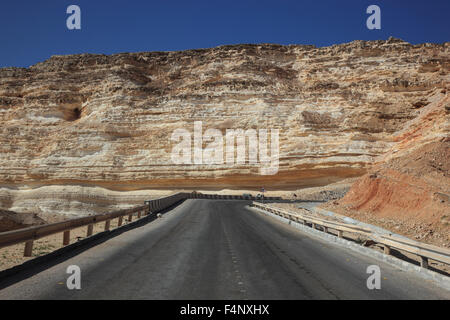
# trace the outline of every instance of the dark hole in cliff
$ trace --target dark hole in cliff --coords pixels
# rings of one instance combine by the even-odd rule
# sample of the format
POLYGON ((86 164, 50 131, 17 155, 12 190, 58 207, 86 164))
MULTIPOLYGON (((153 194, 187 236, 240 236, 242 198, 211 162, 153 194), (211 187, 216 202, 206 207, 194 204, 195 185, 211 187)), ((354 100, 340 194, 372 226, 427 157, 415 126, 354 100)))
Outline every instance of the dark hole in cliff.
POLYGON ((66 121, 75 121, 81 118, 81 109, 78 107, 74 108, 66 109, 63 110, 63 116, 66 121))
POLYGON ((419 101, 418 101, 414 103, 413 102, 413 107, 417 109, 417 108, 421 108, 429 104, 429 102, 427 101, 421 100, 419 101))
POLYGON ((81 110, 79 108, 75 108, 73 112, 75 120, 80 119, 81 115, 81 110))

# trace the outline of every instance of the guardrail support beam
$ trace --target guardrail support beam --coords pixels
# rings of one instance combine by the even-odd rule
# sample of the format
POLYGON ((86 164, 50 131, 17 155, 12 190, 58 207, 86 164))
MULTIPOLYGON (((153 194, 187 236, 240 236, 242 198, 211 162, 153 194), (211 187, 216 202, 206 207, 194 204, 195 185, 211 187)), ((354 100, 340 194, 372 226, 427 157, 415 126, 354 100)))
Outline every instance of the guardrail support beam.
POLYGON ((389 246, 385 245, 384 246, 384 254, 389 255, 391 254, 391 250, 389 246))
POLYGON ((34 241, 27 241, 26 243, 25 241, 24 256, 25 257, 30 257, 32 256, 33 242, 34 241))
POLYGON ((339 230, 338 231, 338 236, 339 238, 343 238, 343 231, 339 230))
POLYGON ((133 221, 132 220, 133 214, 129 214, 128 217, 129 222, 133 221))
POLYGON ((105 223, 105 231, 109 231, 110 229, 110 224, 111 220, 106 220, 105 223))
POLYGON ((422 268, 428 269, 429 264, 428 263, 428 258, 421 256, 420 255, 421 261, 421 263, 420 264, 422 268))
POLYGON ((87 230, 87 237, 91 236, 93 233, 93 229, 94 225, 93 224, 89 224, 87 230))
POLYGON ((120 227, 122 225, 123 221, 123 216, 120 216, 118 220, 118 227, 120 227))
POLYGON ((65 232, 64 230, 63 237, 63 244, 64 246, 69 245, 70 241, 70 230, 66 230, 65 232))

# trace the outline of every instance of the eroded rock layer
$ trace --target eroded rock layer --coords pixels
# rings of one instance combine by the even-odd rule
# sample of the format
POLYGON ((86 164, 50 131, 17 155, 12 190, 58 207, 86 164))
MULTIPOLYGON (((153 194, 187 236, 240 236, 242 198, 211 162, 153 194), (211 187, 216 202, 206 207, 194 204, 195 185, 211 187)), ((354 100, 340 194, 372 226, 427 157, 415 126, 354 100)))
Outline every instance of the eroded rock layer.
MULTIPOLYGON (((304 186, 322 185, 345 178, 362 175, 377 157, 392 149, 399 142, 393 137, 408 122, 416 118, 429 103, 428 97, 444 92, 449 82, 450 58, 450 43, 413 45, 391 37, 388 41, 360 41, 320 48, 304 45, 283 46, 270 44, 221 46, 216 48, 171 52, 126 53, 107 56, 91 54, 56 56, 28 68, 0 68, 0 184, 4 193, 16 188, 20 191, 51 185, 95 187, 119 191, 143 190, 153 188, 239 188, 294 189, 304 186), (175 165, 171 159, 171 152, 176 143, 170 140, 173 131, 182 128, 194 132, 194 121, 202 121, 204 131, 210 128, 222 130, 231 129, 279 129, 280 159, 277 175, 260 176, 258 165, 175 165)), ((2 206, 8 210, 11 199, 4 196, 2 206)), ((444 137, 446 132, 438 131, 436 137, 444 137)))

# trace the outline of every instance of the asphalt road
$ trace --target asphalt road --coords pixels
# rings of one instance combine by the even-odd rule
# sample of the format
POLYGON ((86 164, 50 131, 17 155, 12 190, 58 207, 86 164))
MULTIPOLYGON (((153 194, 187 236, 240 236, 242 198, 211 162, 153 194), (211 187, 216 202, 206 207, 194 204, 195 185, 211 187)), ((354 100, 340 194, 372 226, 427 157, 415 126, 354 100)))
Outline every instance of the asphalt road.
POLYGON ((154 221, 119 235, 21 280, 0 290, 0 299, 450 299, 450 292, 437 287, 432 283, 371 258, 365 257, 330 243, 315 238, 245 206, 249 203, 242 201, 188 200, 154 221), (81 267, 81 290, 69 290, 66 286, 66 269, 70 264, 81 267), (378 265, 381 270, 381 290, 369 290, 365 284, 369 275, 365 272, 369 265, 378 265))

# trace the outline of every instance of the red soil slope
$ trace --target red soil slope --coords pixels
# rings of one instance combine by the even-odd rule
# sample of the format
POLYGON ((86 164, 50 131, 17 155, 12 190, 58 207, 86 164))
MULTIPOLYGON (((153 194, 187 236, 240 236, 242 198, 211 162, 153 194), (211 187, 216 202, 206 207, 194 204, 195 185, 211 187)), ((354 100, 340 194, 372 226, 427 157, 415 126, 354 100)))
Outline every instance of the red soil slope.
POLYGON ((356 181, 343 199, 324 205, 329 209, 369 223, 375 224, 416 239, 441 246, 450 247, 450 139, 448 135, 449 117, 449 96, 442 92, 438 95, 431 97, 434 101, 421 112, 418 117, 410 122, 407 127, 394 138, 397 142, 390 152, 371 168, 368 173, 356 181))

